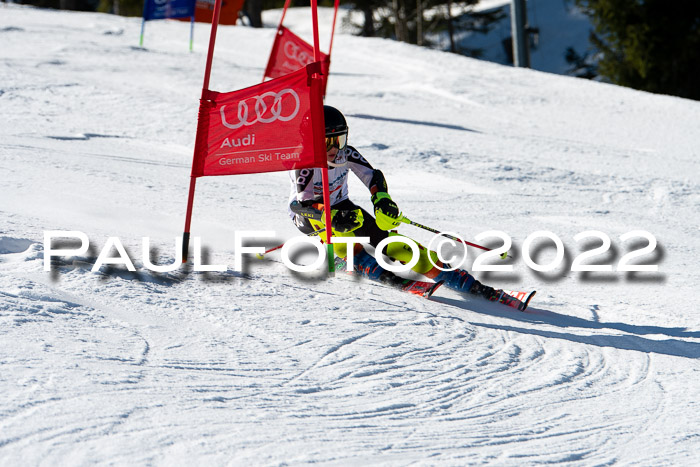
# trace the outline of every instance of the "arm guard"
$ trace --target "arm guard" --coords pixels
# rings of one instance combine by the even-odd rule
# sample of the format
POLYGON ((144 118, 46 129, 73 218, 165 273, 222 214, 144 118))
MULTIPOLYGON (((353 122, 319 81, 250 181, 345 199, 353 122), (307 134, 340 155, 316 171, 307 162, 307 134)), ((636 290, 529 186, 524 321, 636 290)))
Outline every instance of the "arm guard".
POLYGON ((292 212, 300 216, 318 221, 322 221, 323 215, 323 211, 315 208, 312 200, 301 202, 295 200, 290 203, 290 208, 292 212))
POLYGON ((375 170, 371 180, 370 185, 370 191, 373 195, 378 192, 388 192, 388 187, 385 178, 383 174, 380 170, 375 170))

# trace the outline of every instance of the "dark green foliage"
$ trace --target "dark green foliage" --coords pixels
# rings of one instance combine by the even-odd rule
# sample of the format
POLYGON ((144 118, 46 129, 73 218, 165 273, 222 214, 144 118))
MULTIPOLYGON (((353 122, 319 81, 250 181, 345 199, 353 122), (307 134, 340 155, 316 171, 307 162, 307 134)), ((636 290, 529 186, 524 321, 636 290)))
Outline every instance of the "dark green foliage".
POLYGON ((591 35, 591 43, 601 53, 598 72, 613 83, 651 92, 675 95, 700 100, 700 87, 697 83, 700 75, 700 0, 575 0, 591 18, 595 26, 595 33, 591 35))
POLYGON ((100 0, 98 8, 98 11, 108 13, 118 14, 124 16, 143 16, 144 0, 100 0))
POLYGON ((372 37, 377 35, 381 37, 388 37, 394 29, 392 25, 383 18, 375 19, 374 16, 375 12, 382 8, 387 8, 390 4, 390 0, 356 0, 352 2, 353 9, 363 12, 363 24, 354 26, 361 28, 360 36, 372 37))
MULTIPOLYGON (((455 30, 459 32, 464 31, 469 31, 478 33, 487 34, 497 22, 502 21, 506 16, 504 9, 496 9, 495 11, 485 12, 472 12, 461 15, 455 19, 455 30)), ((479 58, 484 54, 481 49, 466 47, 457 47, 455 52, 475 58, 479 58)))
MULTIPOLYGON (((285 0, 262 0, 263 10, 282 8, 285 4, 285 0)), ((311 4, 310 0, 292 0, 290 3, 290 7, 307 7, 311 4)), ((334 0, 317 0, 318 6, 332 7, 334 4, 334 0)), ((341 1, 342 4, 346 2, 341 1)))
POLYGON ((49 8, 70 10, 83 11, 95 11, 99 0, 24 0, 19 3, 31 5, 43 8, 49 8))
POLYGON ((395 39, 405 42, 429 46, 434 45, 425 37, 446 31, 450 40, 449 51, 477 57, 481 54, 480 50, 457 45, 455 37, 464 32, 472 32, 487 33, 497 21, 502 20, 506 13, 499 9, 488 12, 476 12, 471 9, 480 2, 477 0, 421 0, 419 9, 418 0, 355 0, 351 4, 364 14, 364 24, 355 24, 362 36, 376 36, 395 39))
POLYGON ((587 52, 581 55, 572 47, 568 47, 565 54, 565 60, 571 66, 567 71, 567 75, 573 76, 581 78, 592 79, 598 76, 597 66, 591 58, 590 54, 587 52))

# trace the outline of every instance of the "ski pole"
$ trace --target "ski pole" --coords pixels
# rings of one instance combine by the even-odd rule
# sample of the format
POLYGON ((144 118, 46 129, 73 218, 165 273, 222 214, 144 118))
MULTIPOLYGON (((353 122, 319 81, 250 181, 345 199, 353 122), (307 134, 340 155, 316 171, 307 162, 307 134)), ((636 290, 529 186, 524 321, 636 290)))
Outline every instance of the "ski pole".
MULTIPOLYGON (((284 243, 281 244, 267 250, 262 253, 259 253, 255 256, 260 259, 264 259, 264 255, 281 248, 284 246, 284 243)), ((312 232, 305 235, 311 237, 317 235, 318 235, 324 232, 326 228, 322 229, 312 232)))
MULTIPOLYGON (((492 251, 492 249, 470 242, 464 240, 444 233, 432 228, 412 221, 405 216, 401 215, 398 219, 398 221, 412 225, 445 237, 456 241, 465 243, 467 245, 484 250, 488 251, 492 251)), ((507 259, 507 252, 500 255, 501 259, 507 259)))

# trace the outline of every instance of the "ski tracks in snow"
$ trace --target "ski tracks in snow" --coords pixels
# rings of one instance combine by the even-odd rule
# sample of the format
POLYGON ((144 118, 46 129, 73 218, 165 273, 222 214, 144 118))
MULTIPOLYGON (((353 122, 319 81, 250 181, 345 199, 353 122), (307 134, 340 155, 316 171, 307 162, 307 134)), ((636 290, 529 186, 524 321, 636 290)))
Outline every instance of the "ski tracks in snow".
MULTIPOLYGON (((530 462, 571 462, 584 459, 605 463, 616 461, 615 449, 627 442, 633 443, 635 430, 641 426, 648 428, 663 410, 663 391, 654 379, 653 356, 640 352, 572 343, 514 331, 501 331, 487 318, 484 323, 470 323, 464 318, 455 318, 455 312, 430 302, 402 302, 400 293, 392 293, 392 303, 401 303, 406 309, 375 312, 364 324, 383 327, 377 331, 343 339, 291 380, 290 388, 318 403, 327 399, 325 416, 333 420, 324 427, 360 423, 361 430, 382 430, 386 444, 368 441, 355 449, 373 453, 375 459, 427 459, 474 462, 523 458, 530 462), (602 425, 599 416, 585 418, 602 407, 609 411, 602 425), (448 443, 431 435, 439 424, 439 433, 451 432, 448 443), (570 404, 585 408, 571 414, 570 404), (380 319, 399 312, 396 320, 380 319)), ((476 308, 489 313, 489 307, 476 304, 476 308)))
POLYGON ((13 433, 0 439, 0 450, 25 455, 32 448, 39 460, 50 449, 56 459, 70 454, 66 446, 79 441, 86 446, 82 454, 93 460, 119 459, 118 453, 88 454, 107 435, 140 449, 142 461, 157 453, 194 450, 215 460, 218 452, 237 452, 236 460, 280 461, 298 459, 348 462, 410 460, 465 463, 484 462, 512 463, 520 458, 526 463, 592 461, 603 464, 615 462, 625 446, 632 458, 640 432, 653 437, 653 425, 667 410, 663 388, 655 379, 656 356, 653 350, 611 345, 608 333, 624 334, 622 326, 575 327, 583 321, 534 309, 531 315, 503 309, 496 304, 458 298, 447 291, 434 300, 424 300, 365 281, 298 282, 282 275, 281 267, 250 279, 231 273, 209 281, 189 277, 145 280, 112 271, 108 278, 88 272, 88 268, 62 265, 58 283, 49 282, 41 271, 42 247, 29 241, 4 237, 0 243, 0 268, 14 273, 3 277, 0 307, 5 342, 24 342, 22 349, 3 348, 3 364, 16 381, 5 380, 6 393, 0 420, 3 433, 13 433), (171 439, 152 439, 153 419, 175 411, 186 416, 166 416, 171 439), (558 325, 586 337, 580 343, 555 332, 558 325), (236 300, 226 309, 217 305, 234 287, 236 300), (303 306, 285 310, 283 303, 291 295, 303 306), (209 440, 204 449, 188 440, 203 436, 209 440), (333 446, 341 438, 352 448, 338 452, 333 446), (239 431, 255 434, 242 443, 235 438, 239 431), (104 298, 86 302, 87 290, 104 298), (130 309, 131 303, 149 304, 143 309, 130 309), (314 439, 312 453, 301 449, 314 439))
POLYGON ((59 455, 70 453, 70 444, 75 441, 94 442, 112 434, 114 430, 137 410, 138 402, 131 402, 130 388, 142 385, 150 347, 148 341, 140 335, 138 328, 109 315, 80 297, 51 284, 47 273, 42 272, 43 252, 39 245, 27 240, 0 237, 0 322, 3 388, 0 416, 0 448, 21 453, 26 462, 37 463, 46 456, 46 449, 59 455))
MULTIPOLYGON (((424 300, 366 282, 300 280, 278 265, 254 265, 248 273, 154 274, 106 268, 99 274, 89 272, 90 257, 56 265, 54 274, 43 272, 41 246, 24 236, 39 237, 45 228, 87 230, 92 238, 117 234, 134 250, 133 235, 171 238, 180 232, 201 81, 203 42, 193 55, 186 50, 187 23, 149 22, 148 50, 125 45, 123 38, 138 36, 139 21, 110 16, 46 11, 9 5, 1 74, 7 83, 0 91, 9 124, 5 124, 0 254, 0 459, 10 464, 299 464, 303 463, 374 464, 522 465, 697 464, 700 336, 690 300, 696 272, 697 202, 700 191, 693 179, 697 108, 675 99, 497 66, 383 40, 338 36, 328 102, 346 112, 353 130, 351 143, 388 176, 393 196, 409 217, 469 236, 495 227, 509 233, 517 246, 533 230, 552 230, 572 249, 575 233, 596 228, 616 238, 630 229, 649 229, 668 249, 664 278, 630 286, 626 281, 554 280, 523 274, 516 281, 542 286, 531 312, 523 314, 439 291, 434 300, 424 300), (140 86, 124 86, 136 76, 140 86)), ((197 229, 229 260, 232 229, 280 226, 288 188, 281 176, 208 180, 198 186, 197 229)), ((221 29, 221 42, 251 45, 218 49, 212 88, 221 91, 258 82, 274 31, 229 27, 221 29)))
MULTIPOLYGON (((697 358, 697 335, 656 328, 649 337, 639 326, 605 326, 597 321, 610 315, 593 310, 594 321, 561 318, 575 311, 566 303, 549 305, 563 312, 531 322, 476 301, 426 301, 368 283, 301 284, 279 269, 250 282, 235 274, 211 277, 161 277, 112 271, 103 279, 80 268, 62 268, 59 283, 50 283, 41 271, 39 246, 27 240, 4 237, 0 246, 0 268, 13 272, 1 281, 0 310, 7 342, 26 341, 22 349, 3 349, 3 365, 17 381, 2 381, 10 389, 0 419, 1 449, 13 457, 68 459, 76 449, 89 461, 134 460, 129 455, 104 448, 106 438, 116 438, 121 449, 139 452, 138 461, 178 459, 182 453, 202 459, 265 463, 316 461, 360 463, 369 458, 376 462, 519 463, 610 463, 635 459, 655 440, 655 424, 688 419, 665 401, 674 388, 661 386, 655 378, 659 365, 673 369, 673 358, 697 358)), ((649 192, 637 178, 576 172, 531 161, 495 164, 502 148, 493 146, 494 156, 479 157, 468 170, 492 176, 501 185, 529 187, 536 180, 552 188, 552 193, 525 189, 520 196, 537 201, 552 196, 549 206, 565 206, 572 193, 586 192, 604 204, 589 214, 594 219, 622 212, 621 205, 649 192)), ((101 155, 100 162, 135 162, 147 169, 176 168, 181 164, 147 159, 101 155)), ((425 117, 425 123, 394 120, 422 131, 454 132, 445 119, 425 117)), ((500 198, 480 200, 463 194, 476 211, 508 214, 500 198)), ((575 150, 583 155, 607 150, 561 139, 550 144, 554 151, 575 150)), ((553 215, 545 219, 559 234, 575 233, 571 219, 553 215)), ((656 186, 652 193, 658 203, 674 203, 677 194, 656 186)), ((437 150, 448 166, 462 159, 437 150)), ((88 147, 69 163, 94 155, 88 147)), ((521 144, 536 146, 539 137, 530 137, 521 144)), ((471 106, 468 95, 458 102, 471 106)))

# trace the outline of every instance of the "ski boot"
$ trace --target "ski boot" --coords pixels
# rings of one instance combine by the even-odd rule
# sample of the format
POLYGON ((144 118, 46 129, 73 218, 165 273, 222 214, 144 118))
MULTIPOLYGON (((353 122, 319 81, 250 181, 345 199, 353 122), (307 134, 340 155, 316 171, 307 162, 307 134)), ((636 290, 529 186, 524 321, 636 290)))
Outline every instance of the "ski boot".
POLYGON ((451 271, 441 271, 439 275, 435 278, 435 281, 444 281, 444 285, 454 290, 464 293, 480 296, 490 301, 497 301, 504 292, 501 290, 496 290, 491 287, 482 284, 466 271, 460 269, 456 269, 451 271))
MULTIPOLYGON (((434 279, 436 282, 443 281, 445 286, 451 289, 464 293, 470 292, 472 285, 476 282, 473 276, 466 271, 459 269, 448 271, 441 271, 434 279)), ((446 263, 445 267, 449 267, 446 263)))
POLYGON ((504 294, 503 290, 499 289, 498 290, 488 286, 482 284, 478 281, 475 280, 471 287, 469 291, 471 294, 481 296, 486 299, 490 301, 498 301, 504 294))
POLYGON ((410 283, 416 282, 398 276, 392 272, 384 269, 378 263, 376 259, 364 250, 354 256, 354 270, 359 274, 372 280, 377 281, 396 288, 403 289, 410 283))
POLYGON ((535 292, 527 294, 523 292, 516 294, 521 298, 517 298, 505 292, 501 289, 495 289, 489 286, 483 284, 478 281, 466 271, 458 269, 450 271, 441 271, 439 275, 435 277, 434 281, 444 281, 444 285, 454 290, 465 293, 481 297, 493 302, 497 302, 522 311, 526 309, 535 292))
POLYGON ((359 274, 370 279, 379 281, 381 277, 387 273, 392 274, 380 266, 374 257, 369 254, 364 250, 362 250, 354 256, 354 270, 359 274))

